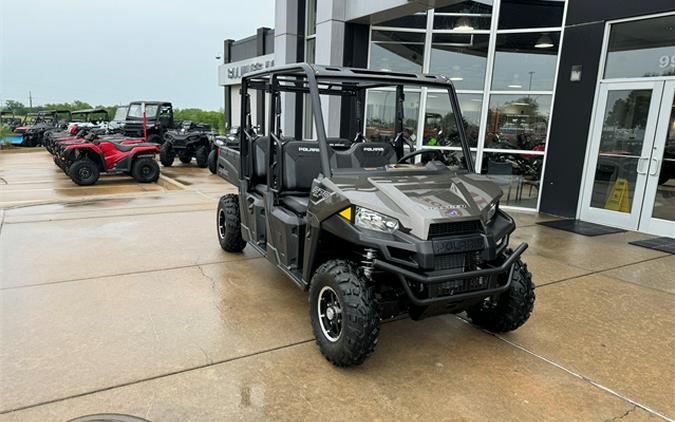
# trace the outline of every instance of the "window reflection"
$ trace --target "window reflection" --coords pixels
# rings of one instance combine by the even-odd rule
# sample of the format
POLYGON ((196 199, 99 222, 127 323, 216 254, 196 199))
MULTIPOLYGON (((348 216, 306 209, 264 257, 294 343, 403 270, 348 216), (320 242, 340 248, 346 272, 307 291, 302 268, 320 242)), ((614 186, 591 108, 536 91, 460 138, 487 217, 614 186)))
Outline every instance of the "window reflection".
POLYGON ((425 29, 427 24, 427 13, 419 13, 413 15, 405 16, 398 18, 373 24, 377 26, 390 27, 415 28, 420 29, 425 29))
POLYGON ((434 29, 452 30, 465 32, 480 29, 490 29, 492 9, 492 0, 481 0, 469 1, 459 1, 452 5, 435 9, 434 18, 434 29))
POLYGON ((551 103, 551 95, 516 95, 506 94, 504 95, 491 95, 490 98, 485 147, 487 148, 544 151, 551 103))
POLYGON ((636 77, 675 76, 675 15, 617 24, 611 26, 607 57, 604 78, 636 77))
MULTIPOLYGON (((443 92, 429 92, 427 96, 423 137, 423 145, 432 146, 457 147, 461 146, 453 112, 450 103, 448 94, 443 92)), ((458 94, 466 135, 471 147, 476 147, 480 122, 480 115, 482 104, 482 94, 458 94)))
POLYGON ((457 89, 483 90, 484 86, 489 35, 467 34, 433 34, 429 73, 444 74, 452 80, 457 89))
POLYGON ((372 38, 370 63, 369 68, 374 69, 395 71, 417 73, 421 73, 422 69, 425 33, 398 32, 373 30, 371 36, 372 38))
POLYGON ((564 6, 564 0, 502 0, 500 7, 499 28, 504 29, 547 27, 561 27, 562 21, 564 6))
POLYGON ((492 85, 492 90, 525 91, 549 91, 553 89, 559 41, 559 33, 526 33, 498 35, 493 74, 492 85))
POLYGON ((540 188, 543 159, 543 155, 520 154, 504 152, 496 153, 483 153, 482 173, 489 175, 491 180, 498 184, 502 188, 503 196, 499 204, 522 207, 536 208, 540 188))
MULTIPOLYGON (((366 126, 365 135, 368 140, 372 141, 391 142, 395 136, 395 120, 396 94, 394 90, 369 90, 367 95, 366 118, 366 126)), ((418 120, 420 93, 416 92, 405 92, 404 107, 403 129, 406 134, 414 140, 416 136, 418 120)))

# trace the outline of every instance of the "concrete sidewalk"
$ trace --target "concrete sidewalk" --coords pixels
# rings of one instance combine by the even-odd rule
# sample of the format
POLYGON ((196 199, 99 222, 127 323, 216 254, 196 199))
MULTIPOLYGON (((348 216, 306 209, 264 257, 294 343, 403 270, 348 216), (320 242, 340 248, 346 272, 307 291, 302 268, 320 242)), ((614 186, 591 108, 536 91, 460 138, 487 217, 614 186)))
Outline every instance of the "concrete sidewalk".
POLYGON ((40 152, 0 154, 0 366, 0 421, 63 421, 91 413, 121 413, 158 421, 255 420, 500 420, 511 421, 572 420, 661 420, 675 417, 675 361, 673 339, 675 328, 675 256, 627 244, 650 236, 632 233, 585 237, 537 225, 544 215, 515 213, 519 226, 511 241, 530 243, 525 259, 537 285, 535 310, 527 325, 508 335, 493 335, 471 326, 461 315, 437 317, 418 322, 405 319, 384 322, 376 353, 362 366, 346 370, 333 367, 321 356, 310 332, 307 297, 267 261, 248 249, 241 255, 225 254, 218 245, 214 225, 217 197, 234 188, 202 168, 180 165, 161 171, 183 188, 105 179, 90 189, 77 187, 40 152))

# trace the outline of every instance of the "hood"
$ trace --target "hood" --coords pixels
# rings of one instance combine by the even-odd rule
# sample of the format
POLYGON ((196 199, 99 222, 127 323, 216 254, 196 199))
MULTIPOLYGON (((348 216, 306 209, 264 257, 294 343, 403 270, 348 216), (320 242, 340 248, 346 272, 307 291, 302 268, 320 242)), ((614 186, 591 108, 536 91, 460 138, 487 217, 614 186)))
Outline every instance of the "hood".
POLYGON ((380 173, 371 177, 364 177, 363 173, 358 176, 336 175, 332 178, 335 188, 354 205, 361 206, 397 219, 403 227, 410 229, 411 233, 421 238, 426 239, 430 224, 479 220, 484 210, 502 195, 501 188, 486 177, 476 174, 459 174, 448 169, 447 171, 419 172, 408 174, 393 174, 389 175, 380 173))

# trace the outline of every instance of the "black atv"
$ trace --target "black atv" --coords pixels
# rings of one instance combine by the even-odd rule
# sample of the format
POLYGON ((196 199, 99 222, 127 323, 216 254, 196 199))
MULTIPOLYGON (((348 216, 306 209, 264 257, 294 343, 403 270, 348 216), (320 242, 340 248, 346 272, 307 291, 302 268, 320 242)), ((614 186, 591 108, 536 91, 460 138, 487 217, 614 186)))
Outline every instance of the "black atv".
POLYGON ((176 155, 182 163, 189 164, 194 156, 196 160, 198 167, 203 168, 207 167, 208 163, 208 158, 211 146, 213 135, 209 126, 204 124, 197 124, 190 121, 183 121, 179 130, 168 130, 164 136, 164 142, 161 147, 160 154, 160 160, 163 165, 167 167, 172 166, 176 155))
POLYGON ((216 215, 216 231, 221 247, 228 252, 241 252, 247 245, 267 258, 299 287, 309 292, 311 326, 322 354, 337 367, 359 365, 373 352, 378 340, 380 320, 407 313, 413 319, 465 311, 474 324, 497 333, 514 330, 526 322, 533 309, 535 297, 531 274, 520 258, 528 245, 523 243, 510 250, 509 239, 516 222, 498 206, 503 191, 486 176, 476 174, 459 107, 457 93, 447 77, 295 64, 249 73, 242 78, 241 91, 242 128, 238 148, 221 147, 218 172, 239 188, 239 193, 221 196, 216 215), (415 149, 404 127, 404 98, 407 88, 428 88, 447 101, 448 124, 452 124, 460 140, 461 166, 448 166, 446 153, 438 149, 415 149), (321 103, 326 96, 338 96, 343 100, 339 110, 351 128, 362 128, 365 92, 372 88, 389 88, 396 100, 393 142, 373 142, 359 132, 332 147, 327 137, 321 103), (310 98, 317 141, 281 137, 281 93, 310 98), (270 125, 263 137, 251 130, 251 91, 264 91, 270 98, 270 125))

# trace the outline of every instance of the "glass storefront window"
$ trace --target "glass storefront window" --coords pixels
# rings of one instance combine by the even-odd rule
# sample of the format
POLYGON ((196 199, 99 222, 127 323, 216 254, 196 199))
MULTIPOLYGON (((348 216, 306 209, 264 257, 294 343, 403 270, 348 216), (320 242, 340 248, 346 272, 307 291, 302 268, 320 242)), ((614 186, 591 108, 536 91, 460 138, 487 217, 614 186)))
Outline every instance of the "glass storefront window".
MULTIPOLYGON (((370 141, 387 142, 391 142, 395 136, 395 120, 396 94, 394 90, 369 90, 367 95, 366 114, 366 123, 365 136, 370 141)), ((404 102, 404 112, 403 125, 405 133, 415 141, 417 132, 420 97, 420 92, 406 92, 404 102)))
POLYGON ((464 32, 475 30, 486 30, 490 29, 493 0, 476 0, 474 1, 468 0, 466 1, 459 1, 452 5, 435 9, 433 28, 436 29, 461 31, 464 32))
POLYGON ((315 63, 315 52, 316 54, 315 47, 316 39, 314 38, 309 38, 306 42, 306 51, 305 62, 310 63, 315 63))
POLYGON ((498 25, 499 29, 542 28, 547 27, 561 27, 564 9, 564 0, 502 0, 500 7, 500 13, 498 25))
MULTIPOLYGON (((448 92, 428 92, 425 115, 423 138, 423 145, 430 146, 457 147, 461 147, 458 135, 455 119, 449 99, 448 92)), ((482 94, 458 94, 461 109, 464 122, 465 131, 471 147, 476 147, 480 122, 480 113, 482 105, 482 94)))
POLYGON ((427 13, 418 13, 416 14, 402 17, 374 24, 375 26, 390 27, 414 28, 421 29, 425 29, 427 24, 427 13))
POLYGON ((446 75, 451 79, 457 89, 476 90, 482 90, 484 85, 488 48, 489 35, 477 34, 434 34, 432 40, 429 73, 446 75))
POLYGON ((551 91, 554 84, 557 56, 560 35, 557 31, 553 33, 523 33, 498 35, 494 64, 492 84, 492 90, 523 91, 551 91))
POLYGON ((316 12, 317 0, 307 0, 307 36, 315 35, 316 31, 316 12))
POLYGON ((404 72, 421 73, 422 69, 424 50, 424 45, 425 33, 417 33, 373 30, 371 36, 370 69, 386 70, 404 72))
POLYGON ((652 77, 657 76, 675 76, 675 15, 615 24, 611 28, 604 74, 604 78, 652 77))
POLYGON ((499 204, 504 205, 531 208, 536 208, 540 187, 544 155, 517 154, 506 152, 497 152, 493 153, 483 153, 482 173, 489 175, 490 179, 502 187, 503 195, 499 204))
POLYGON ((492 94, 490 98, 485 144, 485 148, 537 151, 544 151, 551 104, 551 95, 530 95, 492 94))

